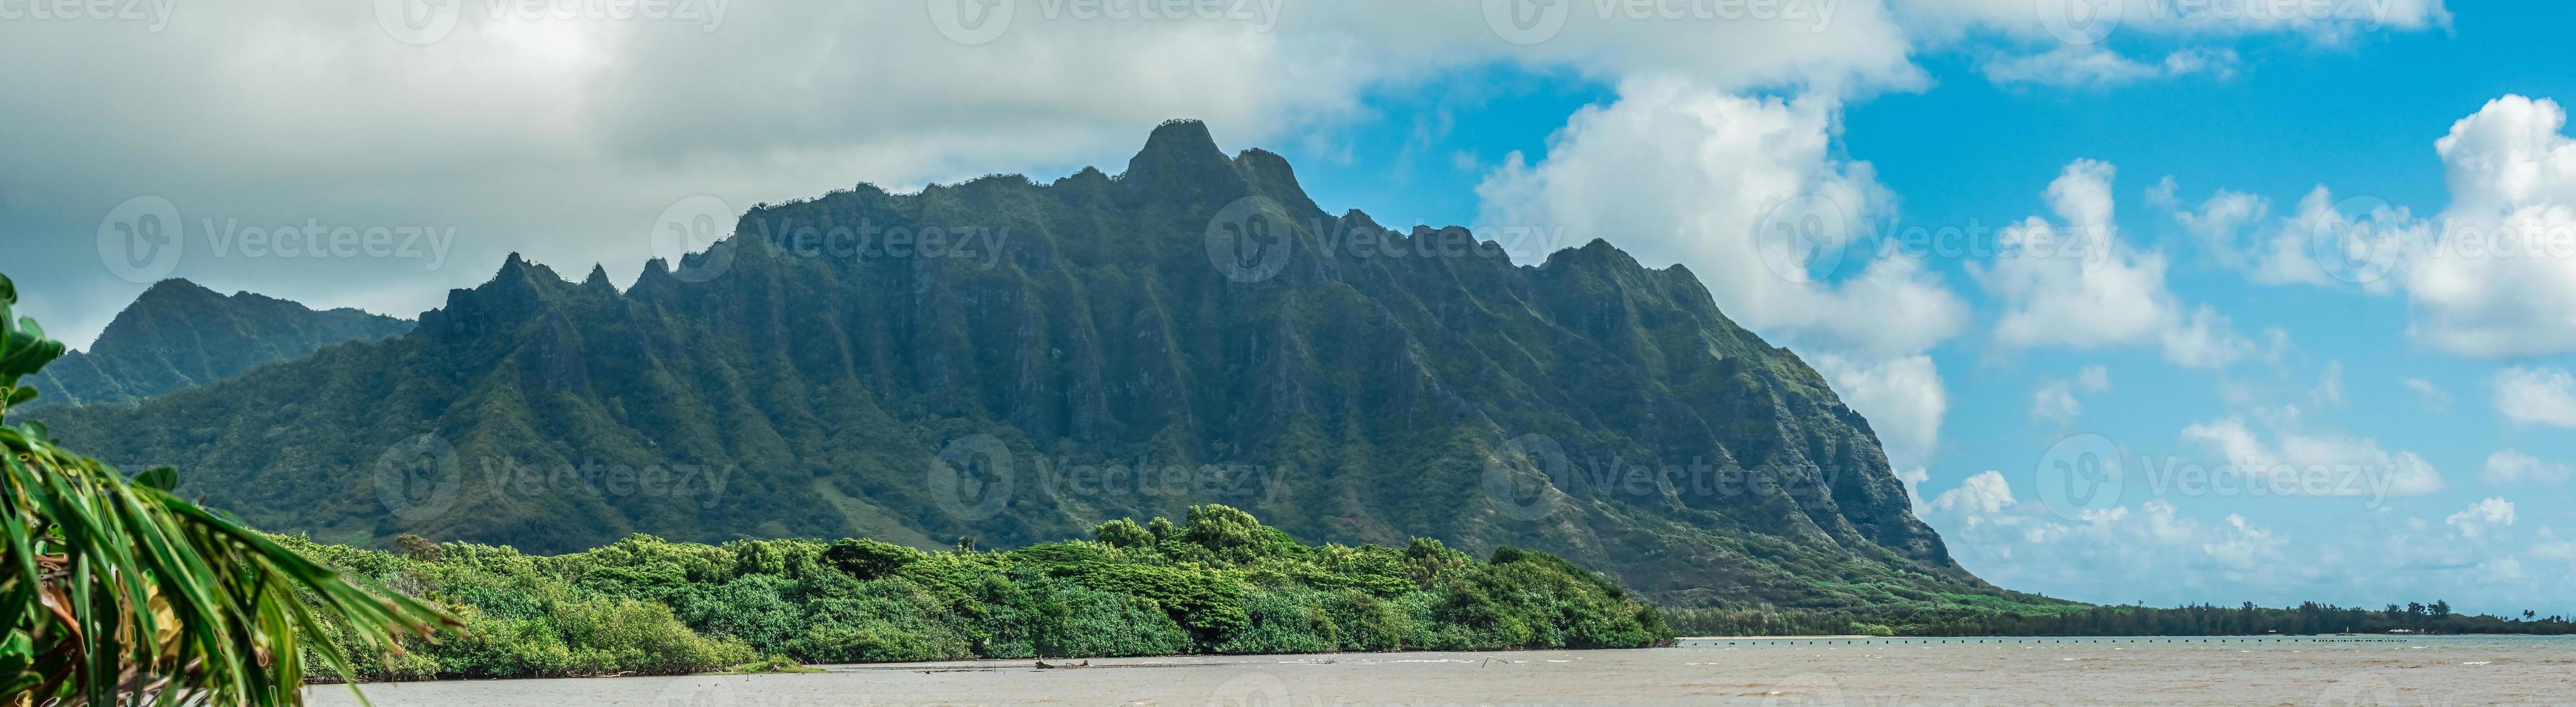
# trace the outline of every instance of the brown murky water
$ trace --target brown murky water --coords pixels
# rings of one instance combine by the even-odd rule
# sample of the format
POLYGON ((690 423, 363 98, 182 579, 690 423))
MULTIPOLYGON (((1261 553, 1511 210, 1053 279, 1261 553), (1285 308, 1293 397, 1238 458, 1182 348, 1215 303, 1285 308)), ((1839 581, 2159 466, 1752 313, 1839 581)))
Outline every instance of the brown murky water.
MULTIPOLYGON (((1246 656, 1092 660, 1089 669, 1036 670, 1028 660, 836 667, 815 674, 412 683, 369 686, 367 693, 377 705, 487 707, 579 705, 646 705, 662 707, 818 707, 828 705, 1222 705, 1232 707, 1322 707, 1486 705, 2231 705, 2413 705, 2576 704, 2576 639, 2528 637, 2285 639, 1793 639, 1699 640, 1655 650, 1246 656)), ((314 687, 316 704, 353 704, 344 687, 314 687)))

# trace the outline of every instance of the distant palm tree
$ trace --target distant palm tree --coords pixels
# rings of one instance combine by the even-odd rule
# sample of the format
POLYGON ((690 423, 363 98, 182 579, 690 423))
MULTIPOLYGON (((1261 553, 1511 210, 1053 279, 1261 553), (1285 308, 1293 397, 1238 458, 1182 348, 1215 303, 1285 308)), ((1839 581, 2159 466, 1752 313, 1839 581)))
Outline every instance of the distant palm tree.
MULTIPOLYGON (((347 659, 324 635, 325 622, 337 623, 359 640, 399 652, 394 633, 411 633, 425 639, 454 620, 416 599, 371 594, 248 528, 175 496, 176 469, 157 467, 130 480, 95 460, 54 445, 42 424, 0 425, 0 618, 0 706, 145 704, 300 705, 306 654, 317 655, 347 682, 356 683, 347 659)), ((0 414, 37 396, 18 381, 65 353, 63 344, 46 339, 34 320, 14 318, 15 285, 0 275, 0 414)))

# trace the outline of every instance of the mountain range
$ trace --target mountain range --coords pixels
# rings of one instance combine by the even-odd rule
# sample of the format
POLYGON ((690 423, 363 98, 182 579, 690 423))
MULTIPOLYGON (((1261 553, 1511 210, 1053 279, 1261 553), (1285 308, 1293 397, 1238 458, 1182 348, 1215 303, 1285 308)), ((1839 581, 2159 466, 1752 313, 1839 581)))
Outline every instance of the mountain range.
POLYGON ((131 402, 186 387, 203 385, 229 378, 262 364, 303 358, 325 345, 402 335, 411 330, 414 322, 346 308, 317 311, 295 302, 244 292, 227 296, 180 278, 156 282, 106 327, 87 350, 69 353, 29 379, 43 394, 33 405, 131 402))
POLYGON ((725 240, 674 262, 655 260, 622 292, 598 266, 577 281, 513 254, 488 283, 454 291, 405 334, 402 321, 311 311, 297 337, 258 350, 276 365, 212 363, 219 337, 185 334, 200 325, 245 331, 225 316, 176 314, 103 334, 90 359, 151 335, 157 359, 118 353, 110 388, 58 373, 74 404, 33 411, 62 439, 120 465, 180 464, 184 491, 269 530, 307 532, 324 541, 387 545, 398 532, 556 553, 598 546, 633 532, 704 543, 755 537, 869 537, 918 547, 1015 546, 1085 535, 1106 519, 1180 516, 1187 505, 1216 502, 1249 510, 1303 541, 1403 545, 1417 535, 1482 554, 1505 544, 1549 550, 1676 606, 1841 607, 1999 592, 1954 563, 1936 533, 1917 519, 1872 430, 1805 362, 1727 319, 1691 271, 1648 268, 1601 240, 1523 265, 1463 228, 1390 230, 1357 211, 1329 214, 1303 193, 1287 160, 1259 149, 1227 156, 1196 121, 1159 126, 1120 175, 1090 169, 1045 183, 1005 174, 900 195, 870 186, 748 210, 725 240))

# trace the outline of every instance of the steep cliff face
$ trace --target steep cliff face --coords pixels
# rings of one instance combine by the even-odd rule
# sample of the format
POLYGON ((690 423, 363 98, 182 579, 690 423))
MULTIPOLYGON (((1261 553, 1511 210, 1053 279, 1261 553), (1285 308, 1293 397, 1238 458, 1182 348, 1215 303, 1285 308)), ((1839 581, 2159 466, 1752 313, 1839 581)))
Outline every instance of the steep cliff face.
POLYGON ((42 394, 36 405, 130 402, 185 387, 202 385, 228 378, 261 364, 301 358, 322 347, 351 341, 380 339, 409 332, 412 322, 351 309, 313 310, 297 303, 245 292, 224 296, 182 278, 157 282, 112 321, 87 351, 70 353, 30 379, 42 394))
POLYGON ((488 284, 454 292, 406 338, 346 347, 129 407, 47 410, 57 433, 120 463, 185 463, 192 488, 261 526, 359 542, 404 531, 553 551, 591 547, 632 531, 706 541, 751 536, 866 536, 938 546, 968 535, 991 547, 1075 536, 1104 519, 1164 515, 1204 501, 1244 507, 1304 540, 1395 544, 1423 535, 1481 552, 1506 543, 1555 551, 1669 603, 1852 606, 1899 594, 1995 591, 1953 564, 1935 533, 1916 519, 1871 430, 1805 363, 1727 320, 1691 272, 1647 269, 1604 241, 1519 266, 1463 229, 1388 231, 1357 211, 1331 216, 1304 195, 1286 161, 1257 149, 1228 158, 1196 122, 1165 124, 1118 177, 1089 169, 1044 185, 1005 175, 898 196, 868 186, 745 213, 732 238, 676 264, 656 261, 622 294, 596 268, 580 283, 514 256, 488 284))

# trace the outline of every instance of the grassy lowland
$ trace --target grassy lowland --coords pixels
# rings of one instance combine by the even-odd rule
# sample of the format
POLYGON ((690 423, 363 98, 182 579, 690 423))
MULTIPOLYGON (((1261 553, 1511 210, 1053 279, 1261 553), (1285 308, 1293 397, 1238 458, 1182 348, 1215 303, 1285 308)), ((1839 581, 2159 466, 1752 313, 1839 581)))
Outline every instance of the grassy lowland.
POLYGON ((746 540, 717 545, 671 542, 640 534, 585 552, 540 557, 504 547, 407 539, 399 553, 295 541, 292 546, 366 583, 435 602, 465 622, 463 636, 411 642, 399 656, 365 655, 368 680, 677 673, 743 668, 753 664, 919 661, 980 658, 1032 658, 1363 651, 1648 647, 1673 638, 1659 611, 1608 580, 1550 554, 1505 547, 1484 562, 1425 538, 1402 548, 1301 544, 1239 509, 1208 504, 1190 508, 1183 522, 1115 520, 1098 526, 1092 538, 987 552, 970 545, 936 553, 872 540, 746 540))

